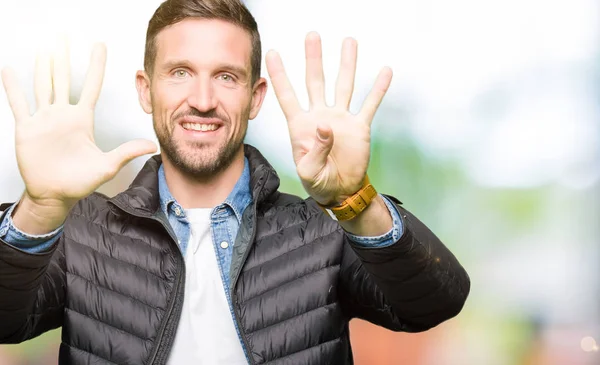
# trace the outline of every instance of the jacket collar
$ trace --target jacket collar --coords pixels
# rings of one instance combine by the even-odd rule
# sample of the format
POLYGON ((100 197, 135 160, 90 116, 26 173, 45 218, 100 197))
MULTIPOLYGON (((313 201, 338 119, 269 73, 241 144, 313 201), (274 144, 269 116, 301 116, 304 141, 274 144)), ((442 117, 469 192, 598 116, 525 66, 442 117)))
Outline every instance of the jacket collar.
MULTIPOLYGON (((162 162, 161 155, 153 155, 145 164, 130 185, 126 190, 109 199, 109 203, 127 212, 149 217, 156 214, 161 210, 158 177, 158 172, 162 162)), ((250 173, 250 188, 254 202, 259 205, 263 202, 279 188, 280 180, 275 170, 259 151, 251 145, 244 144, 244 154, 248 160, 250 173)))

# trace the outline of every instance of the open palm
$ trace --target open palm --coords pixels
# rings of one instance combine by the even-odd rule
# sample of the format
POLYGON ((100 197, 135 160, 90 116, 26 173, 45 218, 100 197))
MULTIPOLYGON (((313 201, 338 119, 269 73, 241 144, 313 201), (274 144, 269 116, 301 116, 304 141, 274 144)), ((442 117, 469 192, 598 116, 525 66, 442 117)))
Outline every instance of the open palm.
POLYGON ((391 82, 392 74, 390 68, 384 68, 380 73, 373 88, 367 97, 359 113, 353 115, 349 110, 354 84, 357 54, 357 45, 355 40, 349 38, 343 41, 341 63, 336 85, 334 106, 328 106, 325 101, 325 86, 322 62, 322 50, 320 36, 313 32, 306 36, 306 82, 310 104, 308 111, 302 109, 287 76, 280 57, 276 52, 270 51, 266 58, 266 65, 279 103, 287 119, 293 155, 299 177, 308 194, 321 204, 326 205, 339 203, 359 190, 366 175, 370 156, 371 124, 374 116, 391 82))
POLYGON ((105 182, 113 178, 120 169, 133 158, 156 151, 156 147, 153 142, 142 140, 130 141, 109 152, 103 152, 96 145, 94 139, 94 108, 99 95, 103 79, 106 57, 105 45, 97 44, 92 53, 92 58, 80 99, 76 105, 71 105, 69 101, 70 76, 68 50, 65 42, 52 61, 51 57, 38 57, 35 72, 35 92, 37 111, 30 116, 28 104, 13 72, 8 69, 3 70, 2 77, 11 108, 16 119, 15 140, 17 163, 26 188, 26 193, 30 199, 43 204, 61 202, 69 205, 90 194, 105 182))

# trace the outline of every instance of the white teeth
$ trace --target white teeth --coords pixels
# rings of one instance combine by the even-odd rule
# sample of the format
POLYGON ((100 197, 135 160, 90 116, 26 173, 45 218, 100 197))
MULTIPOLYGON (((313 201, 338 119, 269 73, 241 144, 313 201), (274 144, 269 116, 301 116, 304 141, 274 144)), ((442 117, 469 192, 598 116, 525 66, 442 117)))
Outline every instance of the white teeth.
POLYGON ((217 129, 219 127, 215 124, 205 124, 187 123, 183 123, 182 125, 184 129, 199 131, 213 131, 217 129))

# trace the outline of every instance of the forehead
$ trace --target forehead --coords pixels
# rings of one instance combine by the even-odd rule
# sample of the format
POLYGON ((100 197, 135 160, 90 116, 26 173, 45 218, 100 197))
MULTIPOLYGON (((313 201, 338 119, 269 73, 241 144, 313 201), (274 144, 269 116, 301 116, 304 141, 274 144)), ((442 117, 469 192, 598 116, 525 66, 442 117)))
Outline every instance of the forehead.
POLYGON ((172 59, 184 59, 194 64, 208 64, 225 62, 238 64, 243 67, 249 69, 252 47, 250 34, 242 28, 229 22, 216 19, 186 19, 160 31, 156 38, 156 64, 159 65, 172 59))

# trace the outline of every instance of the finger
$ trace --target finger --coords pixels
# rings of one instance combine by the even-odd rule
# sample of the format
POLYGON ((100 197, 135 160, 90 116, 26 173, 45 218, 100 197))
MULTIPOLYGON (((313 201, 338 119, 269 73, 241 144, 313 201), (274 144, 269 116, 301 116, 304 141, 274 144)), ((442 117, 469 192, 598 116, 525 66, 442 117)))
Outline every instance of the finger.
POLYGON ((4 88, 7 95, 8 101, 16 121, 19 122, 24 120, 31 115, 25 94, 19 85, 19 83, 14 70, 6 68, 1 71, 1 76, 4 88))
POLYGON ((68 45, 66 38, 61 38, 58 43, 58 46, 54 57, 52 81, 54 90, 54 104, 69 104, 70 74, 70 66, 68 45))
POLYGON ((128 163, 135 158, 142 156, 146 154, 157 152, 157 146, 151 141, 142 139, 129 141, 110 151, 105 154, 108 160, 108 166, 110 166, 111 171, 114 172, 113 177, 119 171, 128 163))
POLYGON ((340 68, 336 84, 335 101, 336 106, 347 110, 350 104, 354 87, 357 58, 357 41, 351 38, 348 38, 343 41, 340 68))
POLYGON ((307 35, 305 43, 306 63, 306 82, 310 105, 312 106, 325 105, 325 85, 322 60, 322 48, 321 39, 318 33, 314 32, 311 32, 307 35))
POLYGON ((363 120, 370 125, 379 106, 390 85, 393 73, 389 67, 384 67, 380 72, 372 89, 368 95, 358 115, 359 119, 363 120))
POLYGON ((37 56, 36 61, 34 77, 34 85, 36 104, 38 110, 51 104, 52 100, 52 62, 51 57, 47 54, 44 53, 37 56))
POLYGON ((295 115, 299 114, 302 110, 299 103, 293 88, 287 76, 281 59, 278 53, 274 51, 269 51, 266 56, 266 64, 268 72, 275 94, 287 120, 290 121, 295 115))
POLYGON ((88 107, 92 109, 94 108, 99 97, 102 86, 104 76, 106 60, 106 46, 100 43, 95 45, 92 51, 91 58, 79 102, 78 104, 88 107))
POLYGON ((300 178, 305 181, 314 181, 323 170, 327 164, 327 160, 333 146, 334 140, 333 132, 330 126, 319 124, 317 128, 315 141, 313 146, 304 157, 302 160, 302 165, 298 172, 300 178))

